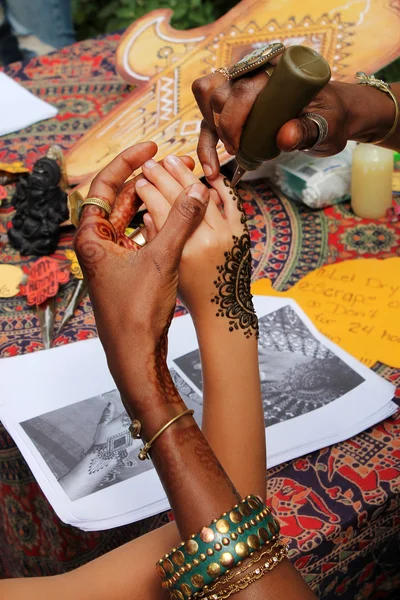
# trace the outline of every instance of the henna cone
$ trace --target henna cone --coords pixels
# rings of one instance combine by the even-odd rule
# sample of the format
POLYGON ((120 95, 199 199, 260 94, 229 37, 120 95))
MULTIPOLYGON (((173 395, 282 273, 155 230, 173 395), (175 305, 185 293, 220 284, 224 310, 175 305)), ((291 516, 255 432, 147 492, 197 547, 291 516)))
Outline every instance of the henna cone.
POLYGON ((56 311, 56 299, 53 295, 53 297, 47 299, 43 304, 37 305, 36 309, 40 323, 43 341, 45 350, 51 348, 52 344, 54 328, 55 317, 56 311))
POLYGON ((87 293, 87 286, 85 280, 78 280, 78 284, 77 284, 69 301, 62 319, 58 329, 58 334, 61 331, 74 315, 75 311, 87 293))

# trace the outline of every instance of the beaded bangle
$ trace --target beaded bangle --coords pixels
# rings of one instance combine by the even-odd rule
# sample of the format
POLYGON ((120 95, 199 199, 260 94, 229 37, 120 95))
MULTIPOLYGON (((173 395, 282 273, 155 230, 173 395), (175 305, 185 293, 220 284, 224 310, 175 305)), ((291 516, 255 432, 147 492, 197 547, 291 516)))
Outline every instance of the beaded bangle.
POLYGON ((265 575, 278 565, 288 554, 288 547, 280 540, 274 544, 275 550, 273 554, 261 565, 254 570, 235 582, 224 588, 210 595, 205 596, 203 600, 226 600, 231 596, 243 590, 256 581, 265 575))
POLYGON ((197 597, 199 591, 204 589, 235 566, 240 565, 243 559, 253 554, 258 548, 275 539, 280 530, 279 525, 272 515, 269 509, 256 496, 247 496, 228 513, 224 513, 219 519, 215 519, 208 527, 203 527, 199 534, 192 535, 187 542, 183 542, 157 563, 156 568, 162 580, 162 588, 171 590, 171 597, 175 600, 182 600, 186 598, 197 597))

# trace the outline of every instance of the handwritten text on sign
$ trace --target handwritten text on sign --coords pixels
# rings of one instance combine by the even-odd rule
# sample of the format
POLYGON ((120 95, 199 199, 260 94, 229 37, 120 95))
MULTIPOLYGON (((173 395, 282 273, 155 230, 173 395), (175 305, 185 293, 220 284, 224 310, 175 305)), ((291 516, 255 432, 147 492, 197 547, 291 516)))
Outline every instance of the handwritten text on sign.
POLYGON ((386 260, 370 259, 361 259, 325 266, 309 274, 286 292, 278 292, 272 288, 270 280, 264 279, 253 284, 252 290, 254 294, 260 294, 294 298, 313 321, 321 332, 367 365, 372 366, 377 360, 394 367, 400 367, 400 258, 391 258, 386 260))

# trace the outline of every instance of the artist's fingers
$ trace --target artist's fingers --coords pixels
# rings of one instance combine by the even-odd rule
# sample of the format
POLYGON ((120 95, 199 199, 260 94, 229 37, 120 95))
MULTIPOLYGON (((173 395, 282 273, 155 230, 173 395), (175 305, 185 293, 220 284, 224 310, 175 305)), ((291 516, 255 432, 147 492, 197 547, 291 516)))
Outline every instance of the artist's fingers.
POLYGON ((298 150, 310 148, 316 143, 319 133, 317 124, 309 118, 303 118, 292 119, 283 125, 279 131, 277 137, 277 146, 283 151, 289 152, 294 150, 298 150))
POLYGON ((222 73, 214 73, 195 80, 192 85, 192 90, 197 103, 204 118, 201 127, 197 151, 204 172, 207 178, 213 179, 218 175, 220 168, 216 147, 219 139, 216 128, 211 99, 213 92, 222 86, 230 85, 222 73))
POLYGON ((235 191, 230 187, 230 182, 221 175, 209 184, 217 191, 221 199, 224 207, 224 212, 230 228, 233 234, 239 236, 243 234, 244 220, 244 214, 240 200, 235 191))
POLYGON ((207 187, 200 183, 195 183, 179 195, 172 207, 166 222, 153 242, 153 248, 159 260, 163 262, 172 271, 177 269, 182 255, 182 252, 186 242, 202 221, 209 201, 209 191, 207 187))
POLYGON ((151 183, 146 178, 142 177, 136 181, 136 191, 140 199, 145 205, 157 231, 161 229, 165 222, 170 211, 170 205, 162 193, 151 183))
POLYGON ((211 127, 205 119, 201 123, 201 128, 197 148, 197 153, 203 169, 204 173, 209 180, 211 180, 218 176, 220 170, 220 166, 217 151, 216 149, 219 139, 218 135, 214 127, 211 127))
POLYGON ((218 129, 217 131, 220 138, 224 144, 227 152, 233 155, 237 153, 243 128, 247 120, 251 110, 259 94, 264 88, 267 83, 269 76, 265 71, 261 70, 256 74, 252 74, 247 77, 242 77, 237 79, 229 86, 225 85, 215 90, 211 98, 212 107, 215 113, 220 113, 218 129))
MULTIPOLYGON (((128 148, 121 153, 103 169, 98 173, 92 182, 89 190, 88 197, 95 197, 103 200, 113 207, 118 193, 121 187, 134 170, 138 169, 144 162, 154 156, 157 151, 157 145, 153 142, 144 142, 128 148)), ((82 220, 91 215, 107 216, 105 212, 97 206, 89 205, 84 208, 82 215, 82 220)))

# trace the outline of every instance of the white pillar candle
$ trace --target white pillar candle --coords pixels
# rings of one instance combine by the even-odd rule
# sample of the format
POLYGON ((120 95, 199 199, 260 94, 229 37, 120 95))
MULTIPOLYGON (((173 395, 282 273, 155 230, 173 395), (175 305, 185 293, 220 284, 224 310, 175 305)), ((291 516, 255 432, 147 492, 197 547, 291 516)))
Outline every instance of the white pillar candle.
POLYGON ((353 153, 352 166, 351 197, 351 205, 354 212, 359 217, 371 219, 376 219, 385 216, 392 203, 393 151, 370 144, 359 144, 353 153))

